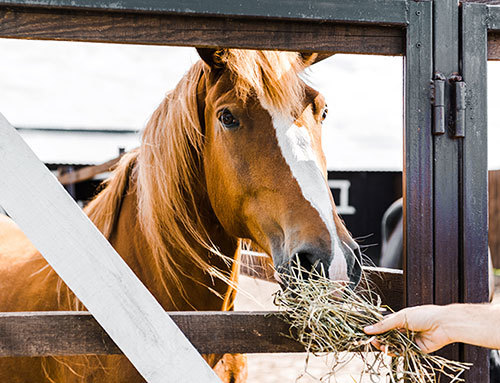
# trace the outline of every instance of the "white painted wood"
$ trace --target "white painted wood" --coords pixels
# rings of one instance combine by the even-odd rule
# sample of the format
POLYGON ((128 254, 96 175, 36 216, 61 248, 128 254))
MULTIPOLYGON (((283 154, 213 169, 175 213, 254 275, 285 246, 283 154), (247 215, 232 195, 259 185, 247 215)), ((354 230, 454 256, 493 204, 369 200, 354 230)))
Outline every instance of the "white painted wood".
POLYGON ((0 204, 17 223, 50 264, 88 309, 141 374, 149 383, 220 382, 218 378, 159 304, 45 166, 40 161, 5 118, 0 113, 0 204))

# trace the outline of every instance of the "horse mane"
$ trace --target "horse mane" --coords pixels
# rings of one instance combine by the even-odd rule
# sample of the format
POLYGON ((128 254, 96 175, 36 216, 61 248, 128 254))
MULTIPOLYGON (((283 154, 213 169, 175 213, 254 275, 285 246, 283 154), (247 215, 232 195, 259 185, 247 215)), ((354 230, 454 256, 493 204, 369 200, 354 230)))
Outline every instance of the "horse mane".
MULTIPOLYGON (((122 158, 103 190, 86 208, 87 214, 108 239, 116 222, 123 194, 126 190, 131 171, 135 171, 138 203, 138 219, 151 251, 151 256, 162 284, 168 293, 166 281, 173 282, 180 288, 178 273, 188 276, 178 265, 178 253, 186 255, 193 265, 231 284, 229 273, 220 271, 206 261, 207 257, 199 253, 200 244, 208 253, 215 253, 227 259, 231 258, 220 253, 207 234, 196 204, 196 196, 204 185, 199 173, 204 140, 203 131, 198 116, 197 87, 204 72, 212 70, 202 61, 197 61, 153 113, 143 132, 141 147, 122 158)), ((298 53, 225 49, 216 52, 214 57, 216 65, 222 65, 230 72, 237 96, 245 102, 250 96, 256 96, 263 103, 277 110, 291 113, 298 108, 303 99, 304 85, 299 75, 304 69, 303 61, 298 53)))
POLYGON ((125 154, 124 154, 114 169, 110 178, 106 179, 101 186, 102 190, 84 209, 87 215, 106 238, 109 239, 116 223, 120 209, 124 194, 128 186, 130 176, 136 162, 138 154, 138 149, 135 149, 125 154))

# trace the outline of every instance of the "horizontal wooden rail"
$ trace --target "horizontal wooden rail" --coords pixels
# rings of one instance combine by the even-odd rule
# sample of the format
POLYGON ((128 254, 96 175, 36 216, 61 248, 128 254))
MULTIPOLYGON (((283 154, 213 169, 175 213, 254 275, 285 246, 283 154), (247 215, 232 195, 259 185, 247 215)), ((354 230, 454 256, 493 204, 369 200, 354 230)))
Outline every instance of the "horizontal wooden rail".
MULTIPOLYGON (((34 356, 96 354, 121 354, 120 350, 90 314, 86 312, 17 312, 13 313, 0 313, 0 357, 11 356, 34 356)), ((269 312, 171 312, 170 316, 200 353, 257 353, 304 352, 303 347, 298 343, 282 335, 289 332, 288 326, 275 313, 269 312)))
POLYGON ((278 49, 296 51, 312 51, 336 53, 350 53, 392 55, 403 55, 405 50, 405 32, 402 25, 396 26, 365 24, 352 24, 347 21, 335 22, 312 20, 288 20, 276 18, 230 17, 217 17, 198 14, 185 15, 140 11, 136 12, 115 10, 111 11, 91 10, 76 6, 67 9, 58 7, 30 6, 13 6, 15 2, 0 2, 0 37, 48 40, 79 41, 139 44, 209 47, 220 47, 266 49, 278 49))
MULTIPOLYGON (((0 312, 0 357, 31 357, 85 355, 111 355, 123 353, 88 311, 53 311, 51 312, 0 312)), ((281 314, 275 311, 263 312, 206 312, 170 312, 169 315, 198 351, 203 354, 246 353, 290 353, 305 352, 304 346, 289 337, 290 328, 282 319, 281 314)))
MULTIPOLYGON (((0 37, 50 40, 103 42, 182 46, 252 48, 259 49, 276 49, 344 53, 391 55, 405 55, 405 31, 402 25, 351 24, 346 21, 338 22, 320 22, 313 20, 258 19, 247 17, 211 16, 199 14, 188 15, 165 13, 114 9, 106 11, 76 6, 70 7, 20 6, 23 2, 4 2, 0 1, 0 37)), ((500 60, 500 40, 495 17, 491 24, 492 33, 488 34, 488 60, 500 60)), ((495 6, 492 11, 494 15, 500 12, 495 6)))
POLYGON ((379 23, 397 25, 404 25, 408 24, 407 5, 406 0, 377 1, 355 0, 330 0, 326 2, 301 2, 286 0, 248 0, 244 2, 223 1, 201 2, 197 0, 124 0, 118 1, 108 0, 0 0, 0 5, 44 9, 62 9, 86 11, 93 10, 100 10, 110 13, 118 11, 139 14, 163 14, 208 15, 224 17, 250 17, 268 19, 302 19, 321 22, 329 21, 369 23, 379 23))
MULTIPOLYGON (((102 328, 88 312, 72 312, 57 311, 53 312, 16 312, 0 313, 0 357, 13 356, 31 356, 101 354, 121 354, 120 350, 102 328)), ((200 353, 261 353, 304 352, 302 346, 284 335, 289 333, 289 328, 277 312, 239 312, 170 312, 170 316, 200 353)), ((403 297, 403 272, 398 270, 365 267, 365 276, 370 280, 373 287, 382 297, 384 303, 395 309, 402 307, 403 297)), ((270 281, 274 280, 268 269, 251 269, 242 268, 242 273, 270 281)))

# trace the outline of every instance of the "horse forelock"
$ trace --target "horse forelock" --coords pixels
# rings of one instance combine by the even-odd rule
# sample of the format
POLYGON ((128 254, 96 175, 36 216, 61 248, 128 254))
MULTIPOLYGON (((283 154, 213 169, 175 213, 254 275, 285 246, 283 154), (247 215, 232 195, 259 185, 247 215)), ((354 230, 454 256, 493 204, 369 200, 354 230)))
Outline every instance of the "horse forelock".
POLYGON ((250 95, 254 94, 267 105, 282 113, 294 115, 301 108, 304 95, 304 83, 299 75, 304 71, 306 65, 300 54, 295 52, 263 51, 235 49, 225 49, 217 52, 215 60, 232 74, 232 78, 237 96, 245 102, 250 95))

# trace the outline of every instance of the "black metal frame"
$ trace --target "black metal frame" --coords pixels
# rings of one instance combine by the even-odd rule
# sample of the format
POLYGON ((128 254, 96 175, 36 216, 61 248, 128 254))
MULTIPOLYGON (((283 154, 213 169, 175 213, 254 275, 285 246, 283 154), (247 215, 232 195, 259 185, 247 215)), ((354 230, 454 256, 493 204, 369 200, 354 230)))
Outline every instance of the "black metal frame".
MULTIPOLYGON (((80 0, 76 6, 72 0, 44 0, 0 1, 0 37, 95 41, 126 43, 180 45, 207 47, 221 46, 262 49, 282 49, 338 53, 404 54, 405 89, 404 168, 403 184, 405 225, 404 236, 405 248, 406 304, 410 306, 424 303, 481 302, 487 300, 487 177, 486 154, 486 42, 488 30, 500 30, 500 8, 476 4, 463 4, 461 14, 455 0, 414 1, 410 0, 336 0, 322 1, 270 0, 201 2, 196 0, 132 0, 116 1, 80 0), (468 108, 465 112, 465 138, 454 136, 454 119, 447 112, 444 135, 433 135, 432 126, 431 82, 438 74, 446 79, 444 103, 447 111, 453 109, 454 82, 459 80, 460 71, 467 85, 468 108), (375 40, 391 41, 391 48, 382 44, 366 47, 365 39, 375 40), (334 40, 339 35, 348 40, 349 44, 334 40), (112 28, 96 28, 101 25, 112 25, 112 28), (235 32, 246 33, 245 40, 235 32), (398 39, 404 39, 405 43, 399 46, 398 39), (191 33, 197 27, 201 33, 191 33)), ((466 346, 453 346, 446 352, 452 356, 476 363, 468 374, 469 381, 486 382, 488 377, 488 359, 484 350, 466 346)))

